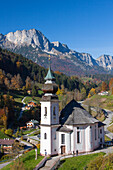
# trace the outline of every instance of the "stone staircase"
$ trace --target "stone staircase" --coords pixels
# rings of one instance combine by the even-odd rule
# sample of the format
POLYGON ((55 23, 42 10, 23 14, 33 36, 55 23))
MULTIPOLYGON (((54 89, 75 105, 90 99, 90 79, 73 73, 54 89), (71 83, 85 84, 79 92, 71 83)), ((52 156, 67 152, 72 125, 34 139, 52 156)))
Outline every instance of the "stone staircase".
POLYGON ((53 157, 49 160, 47 161, 44 167, 40 168, 40 170, 54 170, 59 163, 60 161, 60 156, 56 156, 58 157, 53 157))

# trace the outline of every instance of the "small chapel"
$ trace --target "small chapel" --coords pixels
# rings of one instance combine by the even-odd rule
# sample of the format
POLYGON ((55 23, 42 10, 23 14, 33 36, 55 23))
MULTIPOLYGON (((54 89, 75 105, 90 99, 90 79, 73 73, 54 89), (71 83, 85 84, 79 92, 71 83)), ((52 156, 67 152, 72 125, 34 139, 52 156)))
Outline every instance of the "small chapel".
POLYGON ((88 152, 92 151, 96 149, 102 144, 104 144, 104 124, 93 117, 78 103, 74 100, 70 101, 60 113, 59 110, 59 102, 58 97, 56 94, 58 87, 55 82, 55 78, 52 73, 51 71, 51 67, 50 66, 46 77, 45 78, 45 83, 42 90, 43 90, 44 94, 40 102, 41 104, 41 123, 40 127, 41 127, 40 149, 40 154, 43 155, 49 155, 68 154, 88 152))

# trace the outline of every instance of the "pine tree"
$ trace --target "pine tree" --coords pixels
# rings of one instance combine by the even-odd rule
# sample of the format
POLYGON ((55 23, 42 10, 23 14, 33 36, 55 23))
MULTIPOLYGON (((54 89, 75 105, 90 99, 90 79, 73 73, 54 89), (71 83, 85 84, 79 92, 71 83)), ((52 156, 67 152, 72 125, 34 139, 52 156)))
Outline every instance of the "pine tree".
POLYGON ((36 86, 34 85, 32 89, 32 96, 36 96, 36 86))

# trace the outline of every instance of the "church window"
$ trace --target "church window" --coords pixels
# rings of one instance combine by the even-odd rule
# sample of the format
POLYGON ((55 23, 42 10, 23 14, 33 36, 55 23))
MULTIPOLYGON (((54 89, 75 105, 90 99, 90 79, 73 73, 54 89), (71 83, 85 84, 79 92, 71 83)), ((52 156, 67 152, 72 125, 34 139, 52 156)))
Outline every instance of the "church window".
POLYGON ((65 144, 65 134, 61 134, 61 144, 65 144))
POLYGON ((44 115, 46 119, 47 116, 47 107, 45 107, 45 114, 44 115))
POLYGON ((53 115, 56 116, 56 110, 54 106, 53 111, 53 115))
POLYGON ((44 139, 47 139, 47 133, 44 133, 44 139))
POLYGON ((80 143, 80 131, 77 131, 77 143, 80 143))
POLYGON ((102 137, 100 140, 101 144, 102 142, 102 137))
POLYGON ((102 129, 100 129, 100 134, 102 134, 102 129))

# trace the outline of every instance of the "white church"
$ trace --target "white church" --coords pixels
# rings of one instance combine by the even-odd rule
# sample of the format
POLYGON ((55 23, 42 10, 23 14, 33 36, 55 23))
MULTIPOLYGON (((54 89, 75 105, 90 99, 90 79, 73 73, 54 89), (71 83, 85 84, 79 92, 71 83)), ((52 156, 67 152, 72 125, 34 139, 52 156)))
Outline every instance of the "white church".
POLYGON ((49 68, 47 75, 45 78, 46 81, 43 87, 44 94, 40 102, 41 104, 41 126, 40 124, 41 130, 40 152, 41 155, 50 155, 67 154, 80 153, 93 151, 94 150, 104 143, 104 124, 91 116, 81 105, 74 100, 67 104, 65 108, 59 113, 59 102, 58 97, 56 94, 58 87, 55 83, 55 77, 52 75, 51 68, 49 68))

